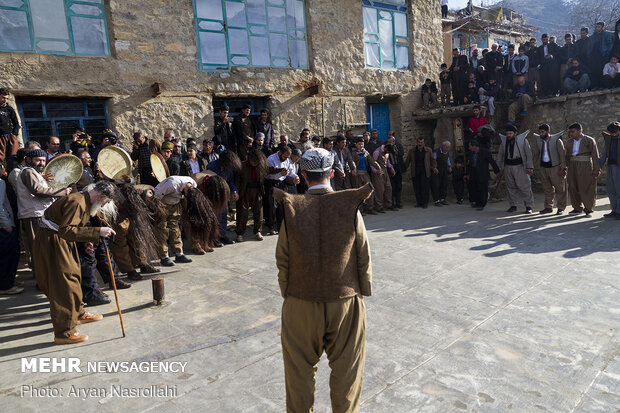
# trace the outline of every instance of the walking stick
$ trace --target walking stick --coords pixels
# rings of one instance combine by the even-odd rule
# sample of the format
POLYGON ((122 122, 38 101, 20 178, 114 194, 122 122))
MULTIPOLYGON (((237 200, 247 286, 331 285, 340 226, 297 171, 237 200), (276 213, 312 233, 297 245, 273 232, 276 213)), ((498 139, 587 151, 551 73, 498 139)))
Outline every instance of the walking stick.
POLYGON ((109 266, 111 281, 113 287, 115 298, 116 303, 119 317, 123 336, 124 337, 126 336, 123 322, 121 310, 118 299, 117 289, 116 287, 114 273, 111 261, 109 250, 107 245, 104 239, 102 239, 106 252, 107 259, 109 266))
POLYGON ((498 182, 491 196, 491 198, 496 198, 496 195, 499 188, 503 180, 504 174, 503 174, 499 177, 498 182))

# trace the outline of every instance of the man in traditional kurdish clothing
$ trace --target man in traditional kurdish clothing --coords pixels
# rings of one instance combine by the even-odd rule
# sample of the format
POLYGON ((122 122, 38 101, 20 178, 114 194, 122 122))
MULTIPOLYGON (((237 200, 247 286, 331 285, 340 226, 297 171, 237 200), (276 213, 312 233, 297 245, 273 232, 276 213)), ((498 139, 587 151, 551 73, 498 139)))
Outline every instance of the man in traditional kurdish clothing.
POLYGON ((181 237, 180 222, 182 215, 182 199, 190 187, 196 188, 196 182, 192 177, 178 176, 170 176, 156 186, 154 193, 155 198, 161 200, 166 206, 166 219, 156 222, 155 232, 158 239, 158 253, 161 265, 166 266, 174 266, 174 264, 168 255, 168 243, 170 243, 174 251, 176 263, 189 263, 193 261, 184 255, 183 250, 183 243, 181 237))
POLYGON ((393 146, 389 144, 382 144, 373 152, 373 158, 375 161, 375 165, 371 167, 372 172, 371 177, 373 186, 375 191, 374 198, 374 205, 376 212, 385 213, 385 209, 396 210, 392 205, 392 189, 390 180, 388 174, 395 175, 395 171, 389 159, 389 155, 393 152, 393 146))
POLYGON ((88 192, 70 194, 58 200, 47 208, 41 220, 41 228, 34 241, 33 249, 37 252, 33 257, 37 269, 35 273, 37 284, 50 301, 50 311, 55 336, 54 341, 58 344, 70 344, 85 341, 89 336, 75 332, 75 327, 80 324, 101 320, 103 315, 84 312, 82 301, 81 276, 80 262, 76 242, 98 242, 100 237, 106 238, 114 234, 113 229, 106 227, 85 227, 86 223, 101 210, 104 205, 116 197, 116 187, 110 182, 100 181, 88 192))
POLYGON ((359 412, 365 356, 366 317, 363 296, 370 296, 372 275, 370 250, 363 218, 356 208, 372 193, 369 184, 357 189, 333 192, 330 185, 330 178, 333 174, 333 156, 329 151, 317 148, 306 151, 300 161, 302 173, 310 187, 305 195, 291 195, 274 188, 274 198, 283 204, 285 219, 280 231, 276 251, 279 284, 284 301, 282 311, 282 330, 281 335, 285 374, 287 412, 313 412, 316 368, 324 349, 332 370, 330 384, 332 408, 334 412, 359 412), (317 248, 306 248, 312 244, 317 248))
MULTIPOLYGON (((255 239, 259 241, 264 240, 261 232, 262 228, 263 210, 263 197, 265 193, 265 177, 269 171, 267 159, 259 148, 249 150, 247 161, 243 162, 241 171, 238 175, 237 180, 237 187, 239 192, 240 206, 237 210, 236 236, 236 242, 243 242, 246 229, 249 209, 252 210, 254 224, 253 229, 255 239)), ((280 171, 277 168, 275 172, 280 171)))
POLYGON ((597 178, 600 174, 600 161, 598 148, 595 141, 592 137, 583 134, 582 127, 579 123, 575 123, 569 126, 569 134, 570 138, 566 145, 566 161, 568 165, 568 185, 571 202, 573 209, 569 214, 576 215, 585 212, 586 217, 591 217, 596 201, 596 182, 597 178))
POLYGON ((534 197, 531 185, 531 181, 530 177, 534 172, 532 151, 527 138, 529 130, 519 135, 516 135, 517 130, 514 125, 508 124, 506 130, 506 135, 500 134, 501 142, 497 156, 496 162, 500 169, 505 181, 508 195, 507 195, 510 206, 507 212, 513 212, 517 211, 517 204, 522 199, 525 204, 525 214, 531 214, 534 202, 534 197))
MULTIPOLYGON (((431 148, 425 145, 425 139, 422 137, 418 137, 416 146, 410 149, 405 162, 405 170, 411 166, 411 177, 414 189, 416 201, 416 207, 427 208, 429 200, 429 195, 431 179, 431 174, 438 174, 436 161, 431 148)), ((441 203, 435 203, 436 206, 441 206, 441 203)))
POLYGON ((603 132, 604 144, 600 163, 602 168, 607 162, 607 176, 606 180, 607 190, 610 202, 611 211, 603 216, 607 218, 614 218, 620 221, 620 122, 613 122, 607 126, 607 132, 603 132))
POLYGON ((18 209, 18 215, 22 235, 25 242, 25 248, 30 257, 29 259, 34 273, 34 262, 32 256, 33 241, 40 228, 39 221, 45 210, 55 201, 55 197, 61 197, 67 195, 71 192, 71 188, 50 188, 47 181, 53 177, 42 175, 44 171, 47 160, 46 152, 39 148, 30 150, 25 157, 27 167, 23 168, 16 180, 16 190, 18 209))
POLYGON ((557 199, 557 211, 556 215, 562 215, 567 204, 567 199, 568 195, 567 191, 566 180, 567 170, 565 158, 566 153, 564 144, 561 138, 563 131, 550 136, 550 128, 548 124, 543 124, 539 126, 539 134, 533 134, 536 138, 540 154, 540 178, 545 196, 544 209, 540 211, 540 214, 553 213, 553 207, 554 195, 557 199))

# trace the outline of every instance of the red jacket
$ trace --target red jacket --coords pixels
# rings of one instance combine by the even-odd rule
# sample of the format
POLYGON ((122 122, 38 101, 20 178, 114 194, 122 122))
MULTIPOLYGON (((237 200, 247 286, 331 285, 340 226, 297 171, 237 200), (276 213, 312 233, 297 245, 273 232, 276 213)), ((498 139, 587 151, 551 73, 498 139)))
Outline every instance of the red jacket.
POLYGON ((489 124, 488 123, 488 121, 482 116, 477 117, 479 118, 471 117, 469 120, 469 128, 472 133, 476 133, 481 126, 489 124))

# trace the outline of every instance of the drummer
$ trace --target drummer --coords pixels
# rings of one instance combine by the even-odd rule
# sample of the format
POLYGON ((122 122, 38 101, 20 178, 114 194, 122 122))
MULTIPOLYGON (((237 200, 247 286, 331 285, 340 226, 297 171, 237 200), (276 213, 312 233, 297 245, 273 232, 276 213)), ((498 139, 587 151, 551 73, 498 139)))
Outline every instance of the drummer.
POLYGON ((44 211, 55 201, 55 197, 61 197, 70 194, 72 189, 67 187, 59 188, 51 188, 47 183, 54 180, 52 176, 43 174, 47 160, 47 155, 45 151, 41 149, 32 149, 26 155, 26 166, 20 173, 16 181, 16 187, 18 210, 18 215, 26 249, 30 256, 31 268, 35 271, 32 261, 32 249, 33 241, 40 228, 40 219, 43 215, 44 211))

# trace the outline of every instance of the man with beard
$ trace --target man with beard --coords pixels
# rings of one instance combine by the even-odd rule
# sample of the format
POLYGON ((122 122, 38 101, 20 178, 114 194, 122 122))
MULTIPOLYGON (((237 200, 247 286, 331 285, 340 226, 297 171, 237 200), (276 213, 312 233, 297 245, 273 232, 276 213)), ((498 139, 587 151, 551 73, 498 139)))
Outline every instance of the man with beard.
POLYGON ((537 61, 539 62, 540 74, 540 86, 539 90, 542 90, 542 95, 547 97, 556 95, 560 88, 560 48, 554 43, 550 43, 548 34, 544 33, 541 38, 543 44, 537 49, 537 61))
POLYGON ((385 213, 385 209, 389 209, 394 211, 398 210, 392 205, 392 189, 390 180, 388 174, 395 175, 395 171, 389 159, 389 155, 393 153, 393 147, 390 143, 389 144, 381 145, 373 152, 373 158, 375 161, 375 166, 371 166, 372 173, 371 178, 375 193, 374 198, 374 207, 376 212, 381 213, 385 213))
MULTIPOLYGON (((356 166, 357 174, 352 177, 352 184, 353 188, 359 188, 371 182, 370 171, 372 166, 376 169, 380 169, 379 166, 370 154, 364 147, 365 143, 363 137, 357 137, 354 148, 352 152, 352 158, 356 166)), ((374 202, 374 191, 369 198, 362 204, 361 209, 362 214, 368 213, 372 215, 377 215, 373 208, 374 202)))
POLYGON ((582 62, 586 62, 591 71, 590 76, 592 89, 598 89, 602 87, 603 75, 603 69, 609 58, 613 45, 612 35, 605 30, 605 22, 596 22, 595 31, 589 38, 588 51, 589 49, 588 59, 582 62))
POLYGON ((89 336, 75 332, 75 326, 82 324, 103 319, 102 314, 92 314, 84 312, 82 303, 81 274, 79 257, 76 242, 98 242, 100 237, 107 238, 115 233, 110 227, 85 227, 90 217, 96 215, 105 204, 117 197, 116 187, 110 182, 100 181, 89 191, 82 193, 73 193, 54 202, 45 212, 41 220, 42 227, 35 239, 33 247, 38 252, 34 256, 37 284, 48 298, 50 302, 50 312, 55 335, 54 342, 58 344, 70 344, 85 341, 89 336))
POLYGON ((233 123, 233 129, 236 140, 237 149, 237 153, 240 159, 243 161, 247 160, 248 142, 252 144, 256 132, 255 125, 250 117, 251 109, 250 105, 246 104, 242 108, 241 112, 237 118, 236 117, 233 123))
POLYGON ((182 216, 182 198, 186 195, 189 187, 196 188, 196 183, 193 178, 181 176, 170 176, 164 180, 155 187, 154 196, 165 204, 166 208, 166 216, 163 220, 156 222, 156 234, 158 238, 158 254, 160 258, 160 262, 162 266, 175 266, 168 254, 168 243, 170 243, 174 251, 176 263, 189 263, 193 261, 184 255, 180 226, 179 224, 182 216))
POLYGON ((136 131, 133 136, 133 149, 131 153, 131 159, 134 161, 138 160, 138 169, 140 176, 140 183, 153 186, 155 186, 159 183, 153 175, 150 159, 151 153, 159 152, 161 148, 157 142, 152 139, 147 138, 141 131, 136 131))
POLYGON ((536 138, 540 154, 540 178, 545 196, 544 209, 540 211, 540 214, 553 213, 553 207, 554 195, 557 199, 557 211, 556 215, 562 215, 567 203, 567 191, 566 180, 567 170, 565 158, 565 147, 561 138, 563 131, 550 136, 550 128, 548 124, 541 124, 539 127, 539 134, 533 134, 536 138))
POLYGON ((159 272, 159 270, 150 265, 149 260, 157 256, 156 246, 157 240, 153 226, 155 220, 147 205, 134 186, 128 183, 121 183, 117 185, 121 196, 118 202, 118 218, 112 226, 116 233, 110 245, 110 249, 121 272, 126 274, 130 280, 139 280, 143 278, 141 274, 148 274, 159 272), (141 275, 137 271, 138 266, 140 269, 141 275))
POLYGON ((228 116, 230 110, 229 106, 225 105, 219 109, 219 117, 215 119, 214 128, 215 136, 221 144, 226 148, 236 152, 237 148, 236 141, 233 130, 233 120, 228 116))
MULTIPOLYGON (((218 159, 208 164, 206 169, 215 173, 226 181, 232 195, 232 200, 236 202, 239 200, 238 190, 235 184, 235 174, 239 173, 241 169, 241 162, 238 156, 230 150, 227 150, 222 153, 218 159)), ((229 245, 235 243, 227 235, 227 218, 228 210, 227 208, 219 215, 219 241, 216 242, 216 246, 220 247, 224 244, 229 245)))
POLYGON ((570 138, 566 144, 566 161, 568 165, 568 173, 567 180, 570 198, 573 210, 568 213, 571 215, 577 215, 584 211, 587 218, 591 217, 596 203, 596 191, 597 187, 596 182, 597 178, 600 174, 600 160, 598 148, 595 140, 591 137, 583 134, 581 124, 575 123, 569 126, 569 134, 570 138))
MULTIPOLYGON (((405 171, 410 165, 411 169, 411 177, 413 184, 416 200, 416 207, 427 208, 429 200, 430 182, 431 174, 438 174, 437 164, 431 148, 425 145, 425 139, 422 137, 418 137, 416 146, 409 150, 405 164, 405 171)), ((436 207, 442 204, 435 202, 436 207)))
POLYGON ((35 272, 35 266, 33 258, 33 242, 40 229, 40 219, 43 215, 45 210, 55 201, 54 197, 61 197, 71 193, 71 188, 60 188, 54 189, 49 187, 47 182, 54 177, 41 175, 45 168, 47 158, 46 152, 41 149, 32 149, 26 155, 26 163, 27 167, 23 168, 16 180, 16 188, 18 211, 18 216, 25 245, 26 251, 31 255, 29 259, 32 265, 33 273, 35 272))
POLYGON ((516 134, 517 130, 514 125, 508 125, 506 129, 506 135, 500 134, 501 142, 498 153, 496 162, 500 169, 505 181, 508 195, 507 196, 510 206, 507 212, 516 212, 518 201, 523 199, 526 208, 524 213, 531 214, 534 202, 534 197, 531 185, 531 181, 530 177, 533 173, 534 169, 532 152, 527 137, 529 130, 519 135, 516 134))
MULTIPOLYGON (((254 236, 256 240, 262 241, 263 237, 261 233, 262 228, 263 210, 263 198, 265 191, 265 177, 269 171, 267 159, 259 149, 252 149, 248 154, 248 158, 242 165, 242 169, 238 176, 238 183, 237 187, 239 191, 240 204, 237 213, 236 231, 237 235, 236 242, 242 242, 247 225, 249 208, 251 208, 253 216, 254 226, 254 236)), ((280 172, 277 168, 275 172, 280 172)))
POLYGON ((477 208, 480 212, 485 208, 488 198, 489 165, 491 165, 495 173, 499 173, 499 168, 489 151, 480 147, 477 140, 473 140, 469 142, 469 150, 467 154, 465 173, 464 177, 468 182, 468 187, 470 191, 470 199, 473 207, 477 208))
POLYGON ((277 235, 283 218, 283 211, 280 204, 276 204, 273 195, 274 188, 284 189, 284 180, 289 176, 296 185, 300 182, 299 176, 294 173, 294 169, 290 158, 292 151, 289 146, 281 146, 279 151, 268 157, 269 174, 265 178, 265 189, 264 208, 265 222, 268 235, 277 235))

